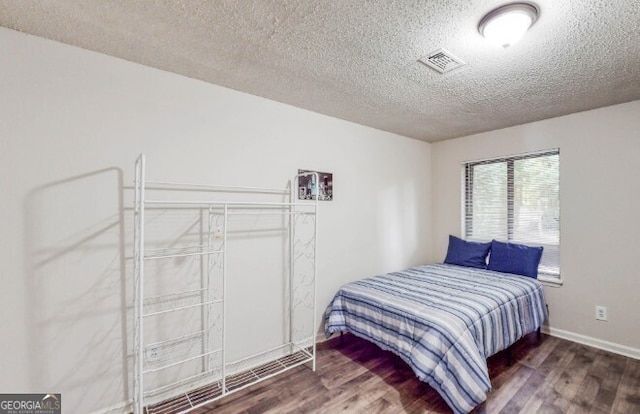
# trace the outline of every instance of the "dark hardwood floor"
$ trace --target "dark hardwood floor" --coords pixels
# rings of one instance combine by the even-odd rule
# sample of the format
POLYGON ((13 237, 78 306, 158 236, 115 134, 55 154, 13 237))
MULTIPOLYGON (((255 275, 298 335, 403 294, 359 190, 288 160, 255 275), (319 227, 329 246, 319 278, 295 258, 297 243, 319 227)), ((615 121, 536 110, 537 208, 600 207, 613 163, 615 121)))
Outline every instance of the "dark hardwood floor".
MULTIPOLYGON (((450 413, 451 411, 439 395, 427 385, 419 381, 408 366, 396 356, 352 335, 345 335, 343 344, 336 338, 318 345, 317 369, 315 373, 307 367, 298 367, 281 375, 215 402, 195 412, 200 413, 368 413, 450 413)), ((640 413, 640 361, 553 337, 543 335, 539 343, 533 333, 512 347, 512 364, 508 365, 505 353, 500 353, 490 358, 488 363, 493 389, 485 402, 474 410, 474 414, 514 413, 640 413)))

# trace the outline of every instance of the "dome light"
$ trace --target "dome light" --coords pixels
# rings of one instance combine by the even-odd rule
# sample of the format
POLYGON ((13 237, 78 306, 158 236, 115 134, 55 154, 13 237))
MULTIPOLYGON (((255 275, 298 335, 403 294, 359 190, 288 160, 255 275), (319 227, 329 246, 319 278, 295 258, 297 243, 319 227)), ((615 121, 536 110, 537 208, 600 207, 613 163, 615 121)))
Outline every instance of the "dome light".
POLYGON ((536 21, 539 15, 539 9, 534 3, 510 3, 497 8, 485 15, 480 22, 478 28, 479 32, 491 43, 505 48, 514 44, 522 38, 527 31, 536 21))

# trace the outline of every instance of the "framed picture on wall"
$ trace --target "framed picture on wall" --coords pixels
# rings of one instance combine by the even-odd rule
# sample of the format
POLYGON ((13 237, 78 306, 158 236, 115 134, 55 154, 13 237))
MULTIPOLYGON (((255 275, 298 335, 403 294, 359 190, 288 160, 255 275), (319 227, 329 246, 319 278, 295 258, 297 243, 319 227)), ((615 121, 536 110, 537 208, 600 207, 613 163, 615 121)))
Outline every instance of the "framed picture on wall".
POLYGON ((318 199, 321 201, 329 201, 333 200, 333 177, 332 173, 321 172, 317 171, 299 169, 298 172, 300 174, 308 172, 318 172, 319 183, 315 183, 315 175, 300 176, 298 182, 298 199, 303 200, 315 200, 316 194, 318 194, 318 199))

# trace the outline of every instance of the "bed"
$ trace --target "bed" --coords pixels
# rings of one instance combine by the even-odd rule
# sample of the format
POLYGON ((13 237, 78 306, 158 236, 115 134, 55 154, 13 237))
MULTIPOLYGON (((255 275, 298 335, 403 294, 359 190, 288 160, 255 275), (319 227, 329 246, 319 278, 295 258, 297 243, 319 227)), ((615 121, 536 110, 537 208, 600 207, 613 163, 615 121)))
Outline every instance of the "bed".
POLYGON ((418 378, 436 390, 456 413, 467 413, 484 401, 491 388, 486 358, 508 347, 527 334, 537 330, 548 315, 541 283, 534 278, 489 270, 448 264, 425 265, 349 283, 341 288, 328 306, 325 316, 325 333, 327 338, 336 332, 350 332, 400 356, 412 369, 418 378))

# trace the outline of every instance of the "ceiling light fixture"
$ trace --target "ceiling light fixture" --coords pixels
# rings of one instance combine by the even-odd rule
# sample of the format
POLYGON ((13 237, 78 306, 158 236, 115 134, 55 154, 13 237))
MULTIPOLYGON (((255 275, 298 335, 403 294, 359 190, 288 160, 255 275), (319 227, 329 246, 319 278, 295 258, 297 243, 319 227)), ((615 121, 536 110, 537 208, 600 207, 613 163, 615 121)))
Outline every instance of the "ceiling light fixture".
POLYGON ((491 11, 482 18, 478 27, 479 32, 489 41, 492 43, 506 48, 514 44, 522 38, 526 32, 536 21, 539 15, 539 9, 537 5, 527 2, 521 2, 517 3, 510 3, 499 7, 491 11))

